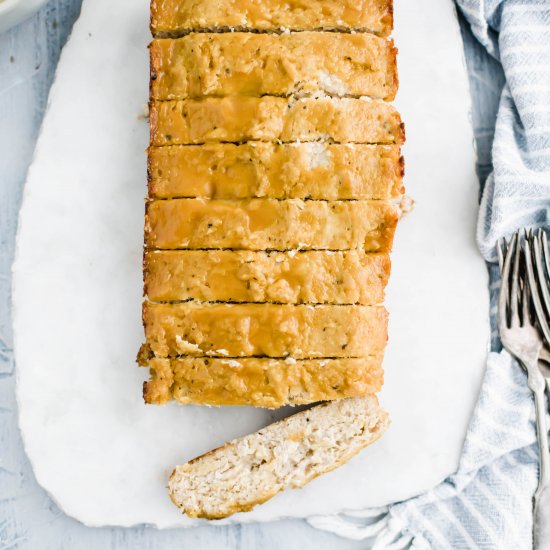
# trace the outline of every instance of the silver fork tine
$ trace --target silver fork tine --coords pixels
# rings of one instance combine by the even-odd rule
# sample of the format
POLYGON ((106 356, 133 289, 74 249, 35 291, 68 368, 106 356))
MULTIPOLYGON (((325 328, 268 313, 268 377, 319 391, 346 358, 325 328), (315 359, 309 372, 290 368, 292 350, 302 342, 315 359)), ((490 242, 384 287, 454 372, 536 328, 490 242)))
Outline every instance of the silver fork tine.
POLYGON ((504 263, 504 259, 507 253, 507 244, 505 239, 504 238, 497 242, 497 250, 499 269, 502 273, 504 263))
MULTIPOLYGON (((509 303, 511 315, 510 326, 518 325, 520 324, 519 315, 519 303, 520 299, 519 284, 519 270, 521 251, 521 245, 519 232, 515 234, 516 241, 513 255, 514 259, 512 278, 512 283, 509 303)), ((513 253, 510 250, 510 255, 513 253)))
POLYGON ((538 321, 546 339, 550 339, 550 327, 546 318, 543 306, 540 297, 531 251, 530 243, 526 240, 524 247, 525 260, 531 293, 532 301, 534 305, 538 321))
POLYGON ((522 326, 529 325, 533 323, 531 312, 531 306, 530 308, 531 301, 530 286, 526 280, 523 280, 522 289, 522 299, 521 310, 522 308, 521 322, 522 326))
POLYGON ((545 261, 546 270, 550 277, 550 253, 548 247, 548 243, 546 231, 544 231, 541 227, 540 231, 544 261, 545 261))
POLYGON ((502 331, 508 327, 507 305, 509 301, 509 282, 512 263, 512 256, 513 256, 517 240, 517 232, 512 238, 508 246, 507 252, 505 256, 501 276, 501 284, 498 299, 498 321, 499 329, 502 331))
POLYGON ((542 237, 544 233, 542 229, 540 229, 537 236, 534 241, 535 257, 535 261, 536 269, 544 306, 547 314, 546 318, 550 317, 550 293, 548 285, 548 277, 545 271, 542 255, 544 249, 544 245, 542 237))

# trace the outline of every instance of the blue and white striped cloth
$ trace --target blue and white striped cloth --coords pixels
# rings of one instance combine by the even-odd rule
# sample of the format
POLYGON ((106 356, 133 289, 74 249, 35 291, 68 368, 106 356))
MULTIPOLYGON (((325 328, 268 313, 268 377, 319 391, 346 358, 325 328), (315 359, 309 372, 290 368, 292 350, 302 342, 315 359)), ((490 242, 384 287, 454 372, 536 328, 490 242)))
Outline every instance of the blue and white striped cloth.
MULTIPOLYGON (((538 462, 534 422, 534 405, 522 370, 506 352, 499 352, 498 338, 493 331, 493 352, 489 355, 486 373, 479 400, 468 430, 458 471, 428 493, 387 508, 309 519, 312 525, 358 540, 369 540, 376 550, 396 550, 406 548, 448 550, 472 549, 517 550, 532 548, 531 498, 537 484, 538 462)), ((521 226, 550 226, 550 0, 455 0, 478 42, 467 52, 476 58, 469 65, 474 105, 479 108, 473 113, 478 153, 478 169, 482 186, 482 193, 478 229, 478 245, 487 262, 495 261, 495 243, 521 226), (491 96, 498 105, 490 106, 491 96)), ((493 324, 499 272, 492 262, 490 266, 493 324)))

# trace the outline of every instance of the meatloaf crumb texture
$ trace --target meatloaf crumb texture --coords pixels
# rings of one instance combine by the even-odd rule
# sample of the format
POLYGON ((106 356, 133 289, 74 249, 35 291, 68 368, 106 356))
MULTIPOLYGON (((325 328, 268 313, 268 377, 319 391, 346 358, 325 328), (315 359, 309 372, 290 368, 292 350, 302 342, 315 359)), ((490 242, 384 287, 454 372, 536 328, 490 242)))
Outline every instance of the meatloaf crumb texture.
POLYGON ((175 468, 169 480, 169 493, 173 502, 184 513, 191 517, 202 517, 212 519, 227 517, 238 512, 246 512, 285 489, 301 487, 313 479, 342 465, 364 448, 378 439, 390 425, 388 415, 380 406, 375 396, 337 400, 319 405, 286 418, 249 435, 235 440, 175 468))

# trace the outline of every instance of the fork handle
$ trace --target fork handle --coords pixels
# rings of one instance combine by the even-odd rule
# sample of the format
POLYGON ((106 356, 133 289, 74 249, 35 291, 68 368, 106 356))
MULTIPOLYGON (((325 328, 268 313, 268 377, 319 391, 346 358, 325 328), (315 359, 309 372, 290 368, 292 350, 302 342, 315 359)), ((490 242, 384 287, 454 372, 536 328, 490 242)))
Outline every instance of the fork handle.
POLYGON ((546 486, 541 488, 541 490, 537 489, 537 493, 534 500, 534 517, 533 536, 534 544, 533 546, 535 550, 546 550, 550 548, 550 484, 546 484, 546 486))
POLYGON ((540 462, 539 483, 533 498, 534 505, 533 516, 533 538, 535 550, 546 550, 550 548, 550 452, 548 438, 548 428, 546 424, 546 416, 547 410, 545 402, 545 392, 546 382, 536 365, 528 369, 528 384, 534 395, 536 414, 536 423, 540 462))

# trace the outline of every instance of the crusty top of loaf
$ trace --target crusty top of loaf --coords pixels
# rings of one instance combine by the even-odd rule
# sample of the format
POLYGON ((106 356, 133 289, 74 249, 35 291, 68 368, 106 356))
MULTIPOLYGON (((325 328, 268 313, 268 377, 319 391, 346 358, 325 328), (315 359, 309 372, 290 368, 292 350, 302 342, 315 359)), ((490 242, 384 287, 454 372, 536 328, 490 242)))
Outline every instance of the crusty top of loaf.
POLYGON ((179 39, 156 39, 150 45, 151 71, 151 97, 160 100, 239 95, 252 96, 275 95, 305 95, 321 91, 328 95, 357 97, 364 96, 388 100, 394 99, 398 84, 396 64, 396 51, 392 41, 368 34, 346 34, 330 32, 302 32, 287 34, 223 33, 193 33, 179 39))
POLYGON ((151 373, 151 380, 144 385, 144 398, 146 403, 163 404, 173 399, 181 404, 202 404, 211 406, 232 405, 277 408, 290 404, 297 405, 373 394, 381 390, 383 379, 382 354, 361 358, 315 359, 296 360, 292 358, 281 359, 249 357, 245 358, 180 357, 175 359, 153 358, 148 363, 151 373))
POLYGON ((257 250, 346 250, 360 248, 370 252, 385 252, 391 250, 395 228, 401 214, 400 206, 384 201, 304 201, 296 199, 281 201, 270 199, 254 199, 237 201, 192 199, 155 200, 147 203, 145 231, 146 247, 161 249, 210 249, 223 248, 257 250))
POLYGON ((144 302, 143 315, 147 342, 157 357, 187 355, 229 357, 257 356, 307 358, 340 357, 363 357, 384 351, 387 340, 387 312, 382 306, 296 305, 274 304, 203 304, 195 302, 160 304, 144 302))
POLYGON ((296 198, 303 199, 339 200, 343 199, 376 200, 399 198, 403 195, 404 162, 398 145, 337 144, 318 142, 282 144, 262 142, 250 142, 242 144, 218 143, 203 145, 150 147, 148 158, 149 198, 189 198, 238 199, 259 197, 282 199, 296 198))
POLYGON ((324 141, 341 143, 402 144, 405 139, 404 127, 399 114, 392 105, 385 101, 360 98, 307 97, 299 98, 233 96, 221 98, 207 98, 196 100, 151 101, 150 111, 151 144, 157 146, 221 142, 268 141, 293 142, 300 141, 305 142, 324 141))
POLYGON ((144 258, 144 290, 149 299, 156 302, 181 301, 192 299, 202 301, 301 303, 355 304, 374 305, 382 302, 384 290, 390 273, 390 260, 388 254, 368 254, 359 250, 333 252, 329 251, 279 252, 218 250, 176 250, 172 251, 146 251, 144 258))
POLYGON ((316 30, 320 29, 363 30, 387 36, 393 28, 393 0, 306 0, 281 2, 280 0, 151 0, 151 30, 155 36, 177 36, 193 30, 233 30, 237 29, 270 31, 285 30, 316 30))

